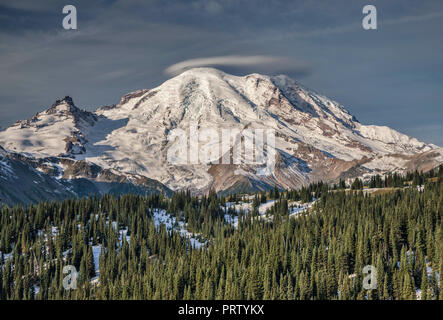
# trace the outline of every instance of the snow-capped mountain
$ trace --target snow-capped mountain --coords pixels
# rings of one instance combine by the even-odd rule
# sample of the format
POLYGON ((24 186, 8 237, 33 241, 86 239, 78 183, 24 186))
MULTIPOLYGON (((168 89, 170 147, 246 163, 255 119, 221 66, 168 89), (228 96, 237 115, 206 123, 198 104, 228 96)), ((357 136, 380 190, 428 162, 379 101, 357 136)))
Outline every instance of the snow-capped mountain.
MULTIPOLYGON (((427 170, 443 162, 443 151, 436 146, 422 142, 387 127, 361 124, 340 104, 303 86, 287 76, 270 76, 251 74, 243 77, 233 76, 212 68, 195 68, 184 72, 155 88, 136 91, 123 96, 119 104, 100 108, 93 112, 78 109, 69 97, 56 101, 52 107, 28 120, 18 122, 0 133, 0 145, 10 152, 21 153, 23 157, 53 159, 46 161, 61 169, 56 173, 66 179, 80 177, 83 171, 75 172, 69 169, 78 162, 91 165, 119 176, 146 178, 157 180, 172 190, 189 189, 197 193, 204 192, 212 187, 218 191, 249 189, 265 189, 276 185, 283 188, 296 188, 317 180, 332 181, 341 178, 363 177, 378 173, 399 172, 414 169, 427 170), (275 145, 276 165, 271 175, 258 175, 258 166, 245 164, 221 164, 201 163, 177 165, 168 161, 168 151, 177 141, 167 137, 176 129, 181 129, 185 132, 195 123, 200 131, 206 128, 245 130, 275 129, 275 145)), ((265 153, 269 153, 271 146, 265 145, 265 153)))

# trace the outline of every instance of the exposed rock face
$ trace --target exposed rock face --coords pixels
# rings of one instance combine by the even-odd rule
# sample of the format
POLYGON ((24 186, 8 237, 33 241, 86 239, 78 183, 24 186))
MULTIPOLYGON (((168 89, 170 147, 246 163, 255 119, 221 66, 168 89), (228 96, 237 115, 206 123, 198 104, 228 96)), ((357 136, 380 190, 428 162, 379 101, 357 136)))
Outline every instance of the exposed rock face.
MULTIPOLYGON (((203 193, 211 189, 227 192, 243 188, 251 191, 271 188, 276 185, 282 188, 295 188, 320 180, 331 182, 341 178, 367 177, 388 172, 404 172, 415 169, 427 170, 443 163, 443 154, 437 146, 424 143, 386 127, 362 124, 340 104, 303 86, 286 76, 268 76, 253 74, 242 77, 233 76, 212 68, 195 68, 187 71, 165 82, 157 88, 140 90, 124 95, 118 105, 101 107, 94 112, 79 110, 69 96, 58 100, 47 110, 39 113, 29 120, 18 122, 0 133, 0 142, 8 151, 21 153, 39 160, 38 168, 63 179, 87 179, 91 181, 130 181, 134 185, 141 185, 155 180, 173 190, 189 189, 196 193, 203 193), (187 151, 187 160, 210 145, 202 137, 190 137, 190 128, 194 124, 200 133, 204 129, 229 130, 275 130, 275 145, 264 144, 264 154, 275 154, 275 167, 269 175, 261 175, 261 165, 246 162, 223 164, 219 161, 177 164, 169 162, 168 151, 172 146, 183 146, 187 151), (185 139, 180 143, 170 135, 180 129, 185 139), (190 143, 199 143, 199 149, 191 150, 190 143), (48 158, 56 167, 44 165, 48 158)), ((225 155, 219 154, 212 160, 220 160, 225 155)))

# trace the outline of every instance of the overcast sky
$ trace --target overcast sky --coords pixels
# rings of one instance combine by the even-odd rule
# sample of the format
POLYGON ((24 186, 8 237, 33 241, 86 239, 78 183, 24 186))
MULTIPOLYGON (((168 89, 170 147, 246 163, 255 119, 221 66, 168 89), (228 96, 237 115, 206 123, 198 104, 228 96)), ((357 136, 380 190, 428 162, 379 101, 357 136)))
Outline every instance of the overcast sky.
POLYGON ((0 0, 0 126, 4 128, 19 119, 25 119, 47 108, 58 98, 68 95, 72 96, 77 106, 91 110, 101 106, 118 103, 122 95, 138 89, 156 86, 180 71, 183 67, 207 64, 238 75, 254 72, 270 74, 288 74, 305 85, 341 103, 364 124, 386 125, 424 141, 443 146, 443 0, 365 0, 247 1, 238 0, 154 1, 128 0, 118 1, 0 0), (361 23, 363 16, 362 9, 365 4, 375 4, 378 14, 378 30, 363 30, 361 23), (63 30, 62 7, 71 3, 77 7, 78 30, 63 30))

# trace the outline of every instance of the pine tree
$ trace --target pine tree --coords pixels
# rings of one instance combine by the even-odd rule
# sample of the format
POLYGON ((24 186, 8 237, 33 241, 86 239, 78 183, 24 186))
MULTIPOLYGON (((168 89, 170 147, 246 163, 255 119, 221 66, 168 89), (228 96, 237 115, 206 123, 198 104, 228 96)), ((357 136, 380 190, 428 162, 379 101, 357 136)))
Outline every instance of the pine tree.
POLYGON ((421 300, 427 300, 428 298, 428 277, 426 268, 423 268, 423 271, 421 281, 421 300))

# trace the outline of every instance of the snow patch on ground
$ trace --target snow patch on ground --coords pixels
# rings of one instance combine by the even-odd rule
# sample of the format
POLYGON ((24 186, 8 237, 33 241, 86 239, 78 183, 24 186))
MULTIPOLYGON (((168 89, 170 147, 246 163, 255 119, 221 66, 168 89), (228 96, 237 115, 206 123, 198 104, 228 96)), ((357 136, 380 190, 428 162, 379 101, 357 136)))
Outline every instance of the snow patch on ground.
POLYGON ((265 203, 261 203, 259 206, 258 210, 260 215, 264 215, 266 212, 266 210, 270 209, 275 204, 276 200, 267 200, 267 202, 265 203))
POLYGON ((198 234, 192 233, 185 229, 186 225, 183 221, 177 221, 177 219, 171 215, 167 213, 164 209, 158 210, 160 209, 154 209, 153 213, 154 221, 156 228, 160 228, 161 225, 164 225, 168 231, 172 232, 173 231, 179 232, 182 237, 189 239, 193 248, 200 248, 204 246, 207 242, 200 239, 198 234))
POLYGON ((100 273, 99 270, 99 264, 102 247, 101 245, 95 245, 97 246, 92 246, 92 250, 95 268, 96 277, 95 275, 95 277, 91 279, 91 283, 95 284, 96 283, 98 282, 100 273))
POLYGON ((294 202, 289 204, 289 216, 292 217, 296 217, 300 215, 301 213, 305 212, 309 209, 315 204, 316 200, 312 200, 314 201, 308 203, 294 202))
MULTIPOLYGON (((244 202, 232 203, 228 202, 226 205, 225 214, 224 218, 227 223, 232 225, 234 228, 238 229, 239 215, 238 215, 242 210, 246 216, 252 209, 252 202, 244 202), (228 213, 228 208, 233 208, 236 212, 237 215, 232 215, 228 213)), ((290 202, 288 203, 289 209, 289 217, 296 217, 302 213, 306 211, 313 206, 316 201, 315 198, 312 202, 303 204, 299 201, 290 202)), ((267 200, 266 203, 261 203, 258 208, 260 218, 269 218, 265 217, 266 211, 274 206, 277 202, 277 200, 267 200)))
POLYGON ((0 259, 3 254, 4 264, 5 266, 6 264, 6 263, 13 255, 12 251, 11 253, 2 253, 0 250, 0 259))

